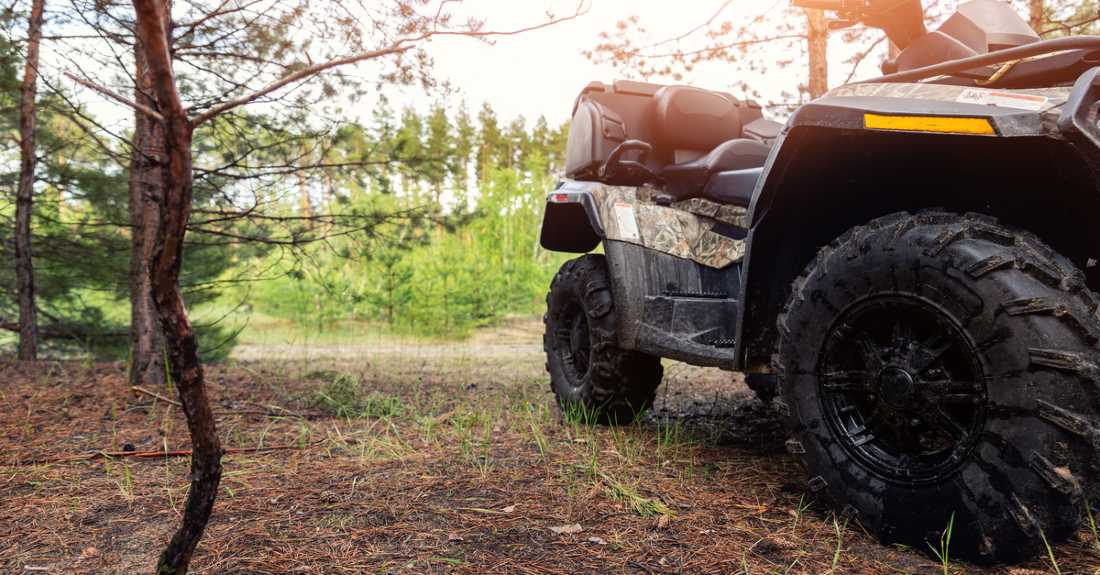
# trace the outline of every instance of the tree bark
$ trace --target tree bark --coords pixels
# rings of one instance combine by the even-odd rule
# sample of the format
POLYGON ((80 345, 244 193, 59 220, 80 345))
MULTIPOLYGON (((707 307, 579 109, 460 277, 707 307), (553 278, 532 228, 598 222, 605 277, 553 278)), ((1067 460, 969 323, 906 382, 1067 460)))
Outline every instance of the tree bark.
POLYGON ((335 189, 334 178, 330 170, 326 169, 322 172, 324 191, 324 197, 323 199, 327 216, 328 215, 332 215, 335 205, 335 189))
POLYGON ((828 68, 827 57, 828 29, 826 17, 824 11, 815 9, 805 9, 807 20, 807 41, 809 68, 808 90, 812 98, 817 98, 825 94, 828 89, 828 68))
POLYGON ((297 160, 301 163, 296 173, 299 195, 299 214, 303 219, 302 221, 305 228, 311 230, 313 229, 313 222, 314 210, 309 188, 306 170, 312 161, 312 155, 310 150, 304 142, 301 148, 301 157, 297 160))
POLYGON ((19 308, 19 333, 18 357, 22 360, 37 360, 38 337, 37 314, 31 240, 31 220, 33 209, 33 192, 36 164, 36 130, 37 110, 36 103, 41 31, 44 19, 44 0, 34 0, 29 19, 26 58, 21 88, 19 128, 20 132, 20 175, 16 195, 15 262, 19 308))
POLYGON ((150 268, 154 306, 163 333, 170 374, 177 387, 192 441, 191 482, 181 524, 160 556, 157 567, 157 574, 183 575, 187 572, 191 558, 212 512, 222 472, 221 459, 222 452, 205 387, 203 369, 199 358, 197 341, 181 295, 179 280, 183 259, 183 247, 192 203, 192 124, 187 117, 175 85, 165 21, 169 17, 165 0, 133 0, 136 14, 136 35, 144 51, 153 91, 164 119, 165 164, 162 168, 163 191, 150 268))
POLYGON ((296 171, 299 194, 299 214, 303 219, 303 224, 306 229, 312 229, 312 219, 314 215, 313 208, 304 167, 296 171))
MULTIPOLYGON (((163 194, 163 176, 160 169, 164 162, 164 126, 140 111, 136 111, 130 172, 129 191, 132 248, 130 277, 131 295, 131 351, 130 374, 131 385, 160 387, 165 383, 162 338, 155 313, 149 264, 159 221, 159 202, 163 194)), ((157 109, 143 47, 135 42, 135 90, 134 101, 150 108, 157 109)))
POLYGON ((1041 32, 1045 22, 1045 17, 1044 12, 1045 4, 1044 0, 1029 0, 1029 25, 1036 33, 1041 32))

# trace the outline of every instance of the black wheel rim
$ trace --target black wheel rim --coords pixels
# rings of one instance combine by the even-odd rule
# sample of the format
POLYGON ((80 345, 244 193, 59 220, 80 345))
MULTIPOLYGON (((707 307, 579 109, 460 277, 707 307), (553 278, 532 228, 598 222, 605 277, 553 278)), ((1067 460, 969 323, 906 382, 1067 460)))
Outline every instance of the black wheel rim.
POLYGON ((978 441, 985 424, 986 388, 980 359, 968 337, 951 315, 930 301, 912 295, 890 294, 863 299, 844 310, 828 331, 817 375, 825 416, 841 444, 851 455, 882 477, 911 483, 939 481, 954 472, 966 459, 978 441))
POLYGON ((561 326, 556 332, 557 348, 563 361, 573 372, 572 382, 576 387, 589 371, 591 348, 588 321, 583 309, 577 304, 574 303, 566 306, 561 315, 561 326))

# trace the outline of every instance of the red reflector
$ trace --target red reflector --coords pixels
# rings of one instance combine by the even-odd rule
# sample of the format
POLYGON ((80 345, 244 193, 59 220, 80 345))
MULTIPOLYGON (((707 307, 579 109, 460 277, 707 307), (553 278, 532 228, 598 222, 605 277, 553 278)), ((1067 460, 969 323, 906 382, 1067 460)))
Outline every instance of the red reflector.
POLYGON ((568 194, 557 193, 555 194, 551 194, 551 201, 556 202, 567 202, 571 200, 568 194))

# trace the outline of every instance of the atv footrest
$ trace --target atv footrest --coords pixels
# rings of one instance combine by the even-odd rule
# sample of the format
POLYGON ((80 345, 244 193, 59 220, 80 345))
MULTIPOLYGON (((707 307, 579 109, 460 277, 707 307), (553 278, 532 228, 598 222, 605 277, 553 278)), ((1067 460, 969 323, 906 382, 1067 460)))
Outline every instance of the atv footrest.
POLYGON ((664 296, 672 298, 692 298, 715 299, 725 299, 729 297, 726 292, 716 291, 695 291, 673 290, 665 290, 663 293, 664 296))
POLYGON ((732 362, 733 338, 729 337, 729 330, 736 325, 737 300, 728 298, 704 297, 694 295, 681 297, 649 296, 644 298, 645 302, 641 329, 638 335, 638 347, 644 351, 676 359, 684 359, 700 365, 724 366, 732 362))
POLYGON ((740 286, 740 263, 734 263, 722 268, 714 268, 639 245, 609 240, 605 245, 617 312, 621 315, 617 326, 620 344, 626 349, 634 349, 649 354, 687 362, 696 365, 732 368, 734 364, 734 339, 738 320, 738 293, 740 286))

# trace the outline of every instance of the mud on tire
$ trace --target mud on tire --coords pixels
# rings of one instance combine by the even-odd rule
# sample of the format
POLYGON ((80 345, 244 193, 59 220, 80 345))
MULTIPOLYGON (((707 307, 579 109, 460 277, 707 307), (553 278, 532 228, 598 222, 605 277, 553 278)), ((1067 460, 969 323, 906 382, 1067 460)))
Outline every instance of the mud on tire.
POLYGON ((616 319, 605 257, 597 254, 590 254, 566 262, 555 276, 547 296, 544 342, 552 389, 563 411, 578 410, 601 423, 627 424, 651 406, 663 373, 660 358, 633 351, 622 350, 616 346, 616 319))
POLYGON ((1097 490, 1100 440, 1100 356, 1095 348, 1100 336, 1096 297, 1086 288, 1080 271, 1029 233, 1008 228, 984 216, 929 212, 894 214, 853 229, 823 249, 792 286, 792 295, 778 321, 780 337, 775 364, 781 387, 780 409, 786 411, 793 434, 787 446, 807 467, 810 488, 831 502, 837 512, 850 512, 884 540, 927 549, 926 541, 936 545, 951 516, 955 517, 951 553, 977 561, 1015 561, 1039 552, 1044 537, 1053 544, 1074 534, 1081 516, 1083 491, 1097 490))

